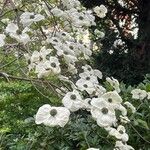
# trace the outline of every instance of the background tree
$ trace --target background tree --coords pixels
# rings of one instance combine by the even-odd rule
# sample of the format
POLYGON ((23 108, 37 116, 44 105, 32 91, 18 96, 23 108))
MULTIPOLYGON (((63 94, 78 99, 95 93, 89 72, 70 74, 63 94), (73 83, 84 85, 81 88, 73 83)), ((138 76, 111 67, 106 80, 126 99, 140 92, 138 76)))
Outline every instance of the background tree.
MULTIPOLYGON (((108 75, 111 75, 119 79, 124 81, 126 83, 132 84, 136 84, 143 80, 145 74, 150 73, 150 49, 149 51, 150 45, 150 1, 148 0, 91 0, 81 0, 84 5, 88 8, 91 8, 95 6, 103 4, 108 8, 108 12, 106 18, 102 19, 97 18, 97 22, 102 25, 98 28, 104 30, 106 34, 106 38, 102 39, 101 41, 103 44, 101 51, 95 54, 94 57, 96 61, 97 67, 108 75)), ((95 40, 96 44, 100 43, 100 40, 95 40)), ((94 31, 95 28, 91 30, 94 31)))

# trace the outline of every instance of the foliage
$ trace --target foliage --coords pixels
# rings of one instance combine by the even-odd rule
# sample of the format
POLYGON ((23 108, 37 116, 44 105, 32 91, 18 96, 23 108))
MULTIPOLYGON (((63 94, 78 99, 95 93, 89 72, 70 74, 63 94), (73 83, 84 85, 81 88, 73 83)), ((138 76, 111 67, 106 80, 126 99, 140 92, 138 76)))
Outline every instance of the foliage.
MULTIPOLYGON (((103 129, 98 127, 95 122, 87 112, 85 115, 85 112, 80 110, 72 114, 71 119, 68 123, 63 130, 59 127, 55 127, 53 128, 49 127, 45 127, 42 125, 35 125, 34 118, 33 114, 35 114, 38 108, 42 105, 46 103, 51 103, 52 100, 54 105, 58 105, 58 98, 53 95, 49 95, 50 100, 42 96, 36 91, 32 85, 25 82, 13 82, 9 83, 1 81, 0 86, 0 93, 1 97, 0 104, 0 122, 1 126, 0 131, 0 144, 1 142, 0 148, 3 150, 16 150, 35 149, 39 150, 43 149, 58 150, 69 150, 76 149, 85 150, 89 145, 92 147, 98 147, 104 150, 112 149, 113 145, 109 141, 114 142, 113 138, 108 136, 107 132, 103 129)), ((124 100, 130 100, 136 107, 140 106, 137 113, 130 115, 131 123, 127 124, 128 132, 130 136, 129 144, 131 144, 137 149, 149 150, 149 143, 145 140, 149 141, 150 119, 150 112, 149 108, 150 102, 146 100, 142 102, 137 100, 133 100, 131 94, 133 87, 129 86, 129 87, 122 83, 121 86, 122 92, 122 96, 124 100)), ((150 82, 148 74, 144 82, 138 85, 138 87, 146 91, 150 91, 150 82)))

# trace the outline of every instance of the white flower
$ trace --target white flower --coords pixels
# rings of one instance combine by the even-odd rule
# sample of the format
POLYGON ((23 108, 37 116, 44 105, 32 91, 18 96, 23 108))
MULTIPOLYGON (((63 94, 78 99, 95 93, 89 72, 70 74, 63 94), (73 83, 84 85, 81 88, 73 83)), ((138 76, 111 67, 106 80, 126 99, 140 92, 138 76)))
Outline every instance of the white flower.
POLYGON ((76 83, 77 86, 80 91, 86 91, 88 94, 92 94, 95 90, 94 86, 91 82, 83 80, 84 79, 79 79, 76 83))
POLYGON ((114 77, 109 78, 108 76, 106 79, 108 83, 109 82, 110 85, 119 93, 120 93, 120 89, 118 80, 113 78, 114 77))
POLYGON ((93 68, 89 65, 84 65, 86 66, 82 66, 82 68, 84 71, 85 72, 86 72, 92 75, 96 76, 100 79, 102 79, 102 72, 96 69, 91 69, 93 68))
POLYGON ((147 92, 147 99, 150 99, 150 92, 147 92))
POLYGON ((81 78, 82 79, 86 81, 88 81, 92 83, 98 83, 97 77, 88 73, 89 72, 82 72, 84 73, 80 73, 79 75, 81 78))
POLYGON ((108 102, 110 106, 111 105, 114 109, 118 107, 119 107, 122 101, 122 99, 116 91, 110 91, 112 92, 108 92, 102 95, 101 98, 102 98, 108 102))
POLYGON ((34 12, 25 12, 20 16, 20 20, 24 27, 25 26, 29 26, 34 22, 38 22, 46 18, 42 15, 40 14, 34 14, 34 12))
POLYGON ((115 147, 114 150, 119 150, 117 149, 122 150, 134 150, 134 148, 129 145, 126 145, 128 144, 121 142, 123 141, 116 141, 115 147))
POLYGON ((106 94, 106 89, 104 87, 97 84, 94 84, 95 89, 94 94, 96 96, 101 97, 105 92, 106 94))
POLYGON ((14 33, 15 34, 18 29, 19 29, 17 25, 13 23, 9 23, 6 28, 6 30, 5 28, 6 33, 14 33))
POLYGON ((107 8, 103 5, 99 5, 101 6, 97 6, 93 9, 97 16, 101 18, 104 18, 106 16, 107 10, 107 8))
POLYGON ((58 17, 61 17, 64 13, 62 10, 57 7, 56 7, 52 9, 51 8, 51 12, 54 16, 58 17))
POLYGON ((95 29, 94 32, 95 33, 97 38, 104 38, 105 34, 104 32, 100 31, 97 29, 95 29))
POLYGON ((5 41, 4 41, 6 37, 4 34, 0 34, 0 47, 4 46, 5 45, 5 41))
POLYGON ((49 60, 45 61, 44 64, 46 70, 51 70, 51 73, 54 74, 59 74, 61 72, 60 65, 58 58, 51 56, 50 56, 49 60))
POLYGON ((38 109, 37 115, 36 113, 35 120, 36 124, 40 124, 42 123, 47 126, 53 126, 51 127, 59 125, 60 127, 64 127, 69 120, 70 113, 68 109, 64 107, 52 107, 48 104, 46 104, 42 106, 38 109))
POLYGON ((97 123, 100 127, 106 127, 111 126, 115 124, 117 120, 116 119, 115 112, 105 100, 101 98, 93 98, 91 102, 91 104, 93 107, 91 110, 92 117, 96 119, 97 123))
POLYGON ((135 113, 136 112, 136 108, 129 102, 128 101, 124 103, 127 107, 131 109, 132 113, 135 113))
POLYGON ((8 33, 10 36, 10 37, 14 38, 19 42, 23 43, 24 44, 28 43, 30 40, 30 38, 28 34, 24 32, 28 31, 27 30, 26 28, 22 31, 23 32, 19 31, 19 29, 17 25, 13 23, 9 23, 11 24, 8 24, 5 30, 7 34, 8 33))
POLYGON ((132 95, 133 100, 134 99, 138 99, 143 100, 145 97, 146 99, 147 93, 145 90, 137 89, 135 89, 131 91, 132 95))
POLYGON ((73 92, 68 92, 64 97, 62 100, 63 105, 71 111, 76 111, 83 107, 83 101, 78 91, 77 90, 73 90, 73 92))
POLYGON ((129 118, 126 116, 124 116, 120 115, 119 118, 120 116, 120 120, 122 123, 126 123, 125 124, 130 122, 129 118))
POLYGON ((49 69, 47 69, 43 62, 38 63, 35 67, 35 73, 37 73, 38 78, 47 77, 49 74, 50 76, 51 70, 49 69))
POLYGON ((116 138, 125 142, 127 142, 129 138, 124 127, 125 126, 120 125, 117 127, 117 131, 115 128, 111 128, 109 132, 109 135, 115 136, 116 138))

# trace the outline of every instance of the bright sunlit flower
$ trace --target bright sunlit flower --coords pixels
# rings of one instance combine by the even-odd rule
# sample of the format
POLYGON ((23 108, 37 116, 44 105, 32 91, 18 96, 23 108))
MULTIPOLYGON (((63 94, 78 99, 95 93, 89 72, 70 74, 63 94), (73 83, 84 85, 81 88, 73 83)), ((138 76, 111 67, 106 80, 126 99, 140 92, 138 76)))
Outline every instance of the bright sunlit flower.
POLYGON ((57 126, 64 127, 66 125, 69 120, 70 113, 68 109, 64 107, 52 107, 48 104, 46 104, 42 106, 38 109, 37 115, 36 113, 35 120, 36 124, 42 124, 42 123, 47 126, 51 126, 51 127, 55 126, 59 125, 57 126))

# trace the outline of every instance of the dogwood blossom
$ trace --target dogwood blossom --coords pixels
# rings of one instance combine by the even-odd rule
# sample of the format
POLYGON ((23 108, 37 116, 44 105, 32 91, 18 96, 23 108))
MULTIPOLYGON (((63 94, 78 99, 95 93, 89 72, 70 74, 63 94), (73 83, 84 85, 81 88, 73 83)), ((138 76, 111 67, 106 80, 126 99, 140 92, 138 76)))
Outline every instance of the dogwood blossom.
POLYGON ((116 142, 114 150, 119 150, 117 149, 124 150, 134 150, 134 148, 129 145, 126 145, 128 144, 121 142, 123 141, 116 141, 116 142))
POLYGON ((68 92, 64 97, 62 100, 63 105, 71 111, 76 111, 83 107, 83 101, 78 91, 74 90, 72 91, 74 92, 68 92))
POLYGON ((136 112, 136 108, 129 102, 128 101, 124 103, 127 107, 131 109, 132 113, 135 113, 136 112))
POLYGON ((30 38, 28 34, 24 32, 26 32, 26 29, 22 30, 24 31, 19 31, 19 27, 15 24, 13 23, 11 23, 7 25, 6 30, 5 28, 6 34, 7 32, 10 36, 11 37, 15 39, 19 42, 23 43, 24 44, 28 43, 30 40, 30 38))
POLYGON ((120 88, 119 85, 120 87, 118 80, 113 78, 114 77, 109 78, 108 76, 106 79, 107 83, 108 81, 110 85, 119 93, 120 93, 120 88))
POLYGON ((122 101, 122 99, 116 91, 112 91, 108 92, 102 95, 101 98, 102 98, 110 104, 108 105, 111 105, 114 109, 120 106, 120 105, 122 101))
POLYGON ((42 123, 47 126, 57 126, 57 125, 61 127, 64 127, 69 120, 70 113, 68 109, 64 107, 52 107, 48 104, 46 104, 42 106, 38 109, 37 115, 36 113, 35 120, 36 124, 42 124, 42 123))
POLYGON ((99 5, 101 6, 97 6, 93 9, 97 16, 101 18, 104 18, 106 16, 107 10, 107 8, 103 5, 99 5))
POLYGON ((34 22, 38 22, 46 18, 44 16, 40 14, 36 14, 33 12, 25 12, 20 16, 20 20, 24 27, 29 26, 34 22))
POLYGON ((121 141, 127 142, 129 138, 127 133, 124 131, 126 131, 124 126, 120 125, 116 128, 118 129, 112 128, 109 130, 109 135, 116 137, 118 140, 123 140, 121 141))
POLYGON ((134 99, 138 99, 143 100, 145 97, 146 99, 147 93, 145 90, 137 89, 135 89, 131 91, 132 97, 134 99))
POLYGON ((111 126, 115 124, 117 120, 116 118, 114 109, 110 107, 110 105, 102 98, 93 98, 91 102, 91 104, 93 107, 91 110, 92 117, 95 119, 96 119, 97 123, 100 127, 106 127, 111 126))

